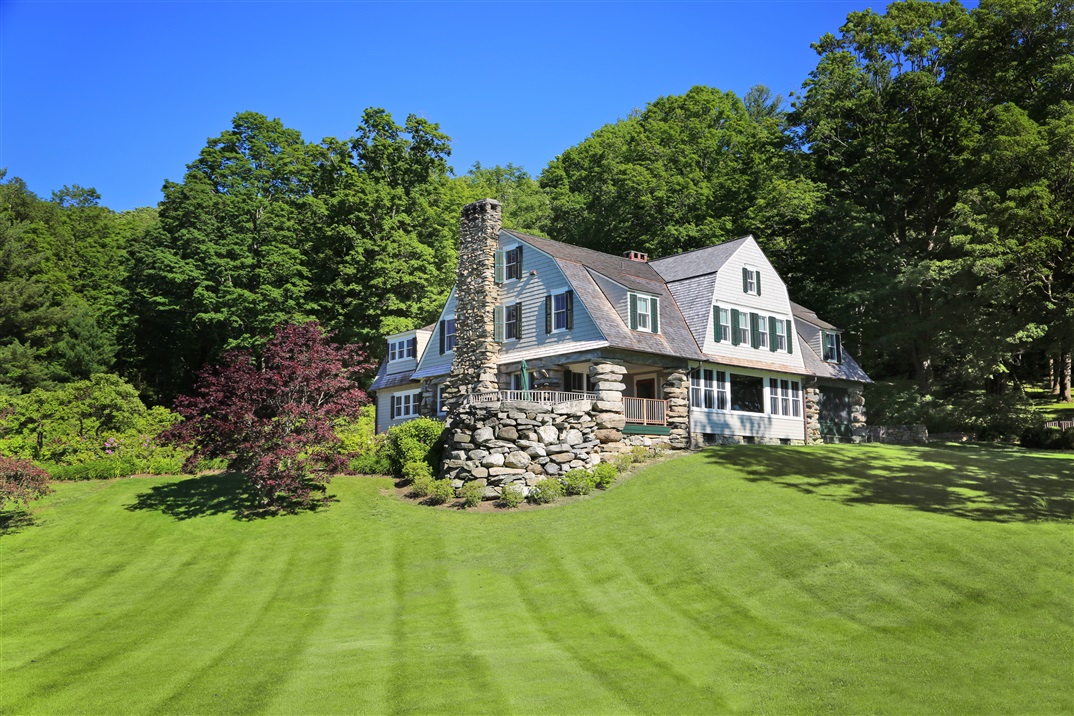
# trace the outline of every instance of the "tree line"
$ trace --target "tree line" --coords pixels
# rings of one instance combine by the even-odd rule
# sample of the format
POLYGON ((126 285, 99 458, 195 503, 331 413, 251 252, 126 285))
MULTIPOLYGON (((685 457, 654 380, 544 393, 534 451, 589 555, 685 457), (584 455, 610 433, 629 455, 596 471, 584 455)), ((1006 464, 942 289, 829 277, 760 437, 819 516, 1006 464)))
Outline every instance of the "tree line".
POLYGON ((1045 382, 1069 399, 1074 330, 1074 2, 987 0, 975 8, 913 0, 849 15, 843 26, 814 44, 819 59, 798 93, 785 99, 758 85, 744 96, 699 85, 683 95, 662 97, 599 129, 555 158, 536 178, 511 164, 452 173, 450 139, 436 123, 411 115, 400 125, 384 109, 366 109, 352 137, 311 142, 279 120, 243 111, 201 150, 180 181, 166 181, 158 207, 113 213, 92 188, 65 187, 43 200, 18 179, 0 176, 0 394, 15 395, 112 371, 128 378, 148 402, 170 404, 200 369, 231 348, 253 348, 282 321, 316 319, 344 342, 362 343, 379 356, 384 334, 433 322, 454 281, 459 209, 486 195, 502 201, 506 225, 612 253, 635 248, 658 258, 753 233, 799 300, 848 331, 848 345, 875 378, 913 378, 921 395, 943 395, 975 388, 1001 394, 1018 382, 1045 382))

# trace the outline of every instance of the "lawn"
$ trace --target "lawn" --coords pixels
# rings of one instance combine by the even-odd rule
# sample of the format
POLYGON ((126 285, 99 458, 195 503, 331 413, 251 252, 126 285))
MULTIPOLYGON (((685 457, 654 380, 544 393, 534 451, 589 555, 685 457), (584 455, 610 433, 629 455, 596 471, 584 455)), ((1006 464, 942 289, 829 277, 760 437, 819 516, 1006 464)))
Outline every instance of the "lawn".
POLYGON ((339 478, 331 484, 338 501, 325 511, 250 521, 235 518, 242 501, 235 479, 227 477, 142 478, 62 485, 36 509, 32 524, 10 524, 0 542, 0 713, 818 713, 1071 713, 1074 709, 1074 501, 1074 455, 967 447, 921 448, 834 446, 811 448, 746 446, 713 449, 655 465, 602 494, 551 509, 485 514, 422 507, 397 500, 386 478, 339 478))

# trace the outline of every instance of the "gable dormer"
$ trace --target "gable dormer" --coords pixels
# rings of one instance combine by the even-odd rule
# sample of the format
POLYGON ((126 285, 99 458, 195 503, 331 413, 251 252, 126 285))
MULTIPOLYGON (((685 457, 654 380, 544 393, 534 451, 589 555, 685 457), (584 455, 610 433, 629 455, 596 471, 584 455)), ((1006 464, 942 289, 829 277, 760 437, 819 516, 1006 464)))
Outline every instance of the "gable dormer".
POLYGON ((427 345, 432 330, 426 329, 414 329, 389 335, 386 339, 385 356, 386 374, 393 374, 414 371, 427 345))

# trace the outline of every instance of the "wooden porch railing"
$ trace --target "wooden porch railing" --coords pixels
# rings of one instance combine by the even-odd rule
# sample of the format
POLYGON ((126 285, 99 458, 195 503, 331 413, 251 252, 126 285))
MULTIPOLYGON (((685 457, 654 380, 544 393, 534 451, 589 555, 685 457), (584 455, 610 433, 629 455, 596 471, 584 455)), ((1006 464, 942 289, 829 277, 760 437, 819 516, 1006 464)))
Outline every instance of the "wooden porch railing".
POLYGON ((543 404, 554 404, 575 401, 594 401, 596 397, 595 393, 540 390, 501 390, 484 393, 472 393, 467 396, 467 403, 479 403, 505 401, 514 401, 535 402, 543 404))
POLYGON ((668 401, 664 400, 624 397, 625 420, 629 424, 654 425, 663 426, 667 424, 666 420, 668 401))
POLYGON ((1074 428, 1074 421, 1051 421, 1045 423, 1045 427, 1056 428, 1064 430, 1070 428, 1074 428))

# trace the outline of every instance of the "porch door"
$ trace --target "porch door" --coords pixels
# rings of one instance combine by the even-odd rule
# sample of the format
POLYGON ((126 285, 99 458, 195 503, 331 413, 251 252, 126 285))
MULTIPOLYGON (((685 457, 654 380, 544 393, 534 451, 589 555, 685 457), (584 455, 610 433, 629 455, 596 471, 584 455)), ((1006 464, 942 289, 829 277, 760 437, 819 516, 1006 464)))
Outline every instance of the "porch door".
POLYGON ((647 399, 656 399, 656 378, 648 378, 646 379, 635 380, 635 397, 647 399))

